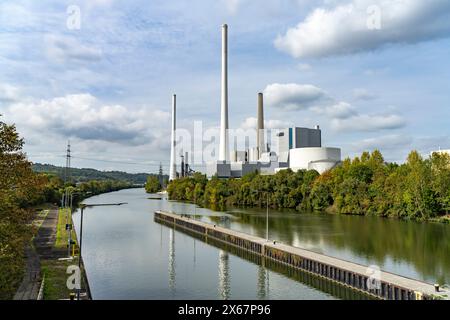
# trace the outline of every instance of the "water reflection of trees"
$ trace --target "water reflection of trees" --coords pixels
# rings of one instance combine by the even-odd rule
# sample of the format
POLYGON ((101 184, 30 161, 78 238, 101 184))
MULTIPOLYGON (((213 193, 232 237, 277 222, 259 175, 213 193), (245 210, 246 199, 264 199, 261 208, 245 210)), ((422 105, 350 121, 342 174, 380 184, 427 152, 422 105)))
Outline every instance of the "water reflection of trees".
MULTIPOLYGON (((271 214, 269 221, 270 237, 295 246, 296 242, 307 243, 325 244, 332 248, 351 251, 354 255, 368 259, 381 265, 389 258, 395 261, 411 264, 426 279, 433 279, 441 283, 450 283, 450 229, 448 225, 433 223, 420 223, 387 219, 376 217, 366 217, 320 214, 291 214, 284 212, 282 216, 276 212, 271 214)), ((251 229, 255 235, 264 237, 266 224, 265 212, 254 210, 248 212, 234 212, 233 214, 244 228, 251 229)))

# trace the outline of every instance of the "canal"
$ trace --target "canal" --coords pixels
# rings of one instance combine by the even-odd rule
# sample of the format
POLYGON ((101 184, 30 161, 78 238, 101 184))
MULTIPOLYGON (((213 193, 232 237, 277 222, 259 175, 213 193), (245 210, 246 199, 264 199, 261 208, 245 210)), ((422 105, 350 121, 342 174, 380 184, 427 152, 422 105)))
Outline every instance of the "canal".
MULTIPOLYGON (((98 207, 85 209, 83 235, 83 256, 92 293, 94 299, 340 299, 366 299, 366 296, 298 271, 294 271, 275 263, 264 263, 257 257, 226 247, 219 243, 205 243, 203 239, 174 230, 154 221, 153 213, 157 210, 167 210, 182 214, 195 215, 196 219, 220 225, 265 238, 266 222, 266 210, 252 209, 235 209, 222 213, 200 208, 190 204, 150 199, 143 189, 130 189, 89 198, 84 203, 103 203, 128 202, 124 207, 98 207)), ((291 211, 271 211, 269 218, 270 239, 366 265, 375 265, 384 270, 432 283, 450 283, 450 225, 408 222, 370 217, 341 216, 324 214, 301 214, 291 211)), ((74 215, 75 224, 79 226, 79 214, 74 215)))

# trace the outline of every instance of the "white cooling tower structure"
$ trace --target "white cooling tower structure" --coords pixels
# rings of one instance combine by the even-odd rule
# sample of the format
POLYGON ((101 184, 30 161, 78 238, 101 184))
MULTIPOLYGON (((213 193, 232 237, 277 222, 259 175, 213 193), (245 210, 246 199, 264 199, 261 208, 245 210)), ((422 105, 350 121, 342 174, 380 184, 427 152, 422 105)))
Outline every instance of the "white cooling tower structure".
POLYGON ((256 135, 257 140, 258 156, 257 154, 258 160, 259 160, 261 156, 265 152, 264 131, 264 121, 263 100, 263 93, 258 93, 258 99, 257 120, 257 130, 256 135))
POLYGON ((229 148, 228 141, 229 143, 228 132, 229 127, 228 118, 228 27, 225 23, 222 27, 222 73, 221 96, 221 117, 220 134, 219 157, 218 161, 229 161, 229 148))
POLYGON ((291 149, 289 152, 289 166, 293 171, 304 170, 316 170, 321 174, 333 168, 341 162, 341 149, 337 148, 315 147, 308 148, 301 148, 291 149))
POLYGON ((170 167, 169 180, 175 180, 176 178, 176 156, 175 152, 176 142, 176 96, 174 93, 172 101, 172 122, 171 143, 171 150, 170 167))

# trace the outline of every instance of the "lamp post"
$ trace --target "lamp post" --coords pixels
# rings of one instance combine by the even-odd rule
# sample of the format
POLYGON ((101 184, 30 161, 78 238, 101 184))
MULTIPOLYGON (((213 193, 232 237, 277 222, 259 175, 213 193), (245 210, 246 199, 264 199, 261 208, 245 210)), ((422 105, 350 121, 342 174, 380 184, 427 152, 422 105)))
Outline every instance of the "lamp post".
MULTIPOLYGON (((81 207, 80 226, 80 233, 79 254, 79 259, 78 264, 79 270, 81 270, 82 248, 83 227, 83 217, 84 209, 87 208, 97 207, 106 206, 120 206, 128 203, 111 203, 109 204, 81 204, 80 209, 81 207)), ((82 288, 78 289, 77 300, 80 300, 80 293, 81 289, 82 288)))
POLYGON ((266 240, 269 241, 269 192, 267 192, 267 202, 266 219, 266 240))
POLYGON ((68 230, 69 234, 68 249, 68 257, 72 256, 71 255, 72 236, 72 232, 73 224, 72 220, 73 204, 73 196, 76 195, 80 195, 84 193, 82 192, 70 192, 70 208, 67 219, 65 220, 68 222, 69 226, 68 230), (69 219, 70 216, 70 220, 69 219))

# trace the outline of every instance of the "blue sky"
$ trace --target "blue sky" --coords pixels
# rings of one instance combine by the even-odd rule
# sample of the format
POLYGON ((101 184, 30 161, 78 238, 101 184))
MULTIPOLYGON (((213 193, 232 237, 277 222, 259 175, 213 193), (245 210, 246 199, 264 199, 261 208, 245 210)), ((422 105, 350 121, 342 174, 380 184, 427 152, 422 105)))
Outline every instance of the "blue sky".
POLYGON ((72 1, 19 1, 0 1, 0 111, 3 121, 15 123, 27 142, 25 149, 32 161, 64 165, 65 144, 69 138, 73 146, 73 166, 135 171, 156 171, 160 160, 166 167, 169 158, 171 94, 177 92, 179 127, 190 128, 194 120, 203 120, 205 128, 219 125, 220 102, 220 28, 223 23, 229 24, 229 73, 230 127, 237 128, 252 125, 255 116, 257 92, 264 91, 266 96, 266 120, 273 121, 267 125, 322 126, 324 145, 341 147, 345 156, 353 156, 365 150, 381 149, 387 160, 402 162, 410 150, 417 149, 424 154, 439 148, 450 148, 450 99, 449 90, 450 68, 450 3, 445 0, 418 1, 344 0, 304 1, 299 0, 143 1, 96 0, 72 1), (80 29, 68 28, 67 21, 74 17, 70 5, 80 8, 80 29), (378 17, 381 24, 366 25, 378 17), (93 161, 86 158, 111 161, 93 161))

